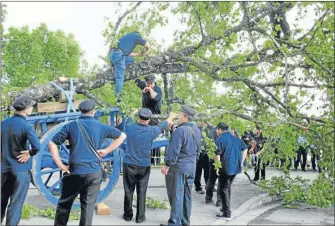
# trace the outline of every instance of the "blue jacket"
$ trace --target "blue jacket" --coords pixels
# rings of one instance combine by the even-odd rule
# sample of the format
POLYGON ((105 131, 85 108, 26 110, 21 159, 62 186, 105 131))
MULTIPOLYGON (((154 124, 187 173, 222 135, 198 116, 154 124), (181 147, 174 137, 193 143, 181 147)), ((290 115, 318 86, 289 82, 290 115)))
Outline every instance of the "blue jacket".
MULTIPOLYGON (((55 135, 52 140, 55 144, 59 145, 69 139, 70 149, 69 165, 71 174, 87 174, 94 173, 101 170, 101 166, 97 157, 92 151, 84 138, 81 133, 75 120, 68 123, 69 124, 64 125, 60 132, 55 135)), ((95 150, 101 149, 103 143, 106 138, 116 139, 119 138, 122 133, 121 131, 111 126, 102 123, 93 117, 87 116, 82 115, 79 120, 88 137, 94 146, 95 150)))
POLYGON ((233 136, 230 132, 225 132, 219 136, 216 140, 217 150, 216 155, 220 155, 221 156, 221 160, 222 166, 221 171, 228 175, 235 175, 242 172, 242 151, 246 149, 247 149, 247 147, 243 141, 237 137, 233 136))
POLYGON ((146 44, 146 40, 145 40, 137 33, 130 33, 120 38, 120 39, 118 43, 118 48, 120 48, 125 55, 128 56, 135 48, 137 44, 144 46, 146 44))
POLYGON ((166 153, 165 154, 165 165, 169 167, 169 171, 173 172, 186 173, 194 173, 196 169, 196 163, 198 154, 199 155, 201 150, 200 147, 201 134, 199 128, 195 125, 191 123, 185 123, 178 126, 178 127, 172 134, 171 140, 166 153), (194 133, 195 137, 192 137, 194 133))
POLYGON ((154 140, 161 134, 164 129, 168 127, 167 121, 164 121, 157 126, 153 126, 145 125, 138 123, 134 123, 128 124, 126 129, 127 139, 127 148, 125 152, 125 156, 123 160, 124 163, 140 166, 151 166, 150 156, 151 158, 151 147, 154 140))
POLYGON ((29 150, 30 155, 33 156, 40 150, 40 143, 37 135, 31 124, 27 122, 25 117, 17 114, 9 118, 5 119, 1 122, 1 173, 12 171, 18 172, 22 172, 30 170, 32 166, 32 157, 25 163, 21 163, 17 161, 17 156, 20 155, 20 151, 29 150), (29 147, 28 140, 31 146, 31 150, 29 147))

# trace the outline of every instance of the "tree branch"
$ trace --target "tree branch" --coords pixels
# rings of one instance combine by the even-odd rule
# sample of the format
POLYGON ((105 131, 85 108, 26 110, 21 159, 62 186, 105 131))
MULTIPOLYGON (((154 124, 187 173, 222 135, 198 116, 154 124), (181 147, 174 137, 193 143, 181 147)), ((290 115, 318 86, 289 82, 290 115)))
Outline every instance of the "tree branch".
POLYGON ((191 2, 187 2, 187 4, 189 4, 196 15, 199 23, 200 30, 202 37, 201 42, 200 40, 199 46, 201 46, 206 36, 205 36, 202 24, 200 15, 198 11, 199 10, 196 10, 194 6, 191 2))
MULTIPOLYGON (((111 35, 113 39, 112 39, 110 43, 112 44, 116 35, 117 30, 120 25, 122 21, 127 15, 135 10, 142 2, 140 1, 138 2, 130 9, 124 12, 124 14, 119 17, 117 22, 116 23, 113 31, 111 35)), ((113 47, 111 46, 110 46, 111 49, 113 47)))
MULTIPOLYGON (((309 31, 299 38, 298 37, 297 41, 301 41, 305 38, 313 31, 316 26, 317 22, 321 22, 320 21, 322 22, 327 15, 330 11, 331 10, 327 10, 321 17, 317 19, 312 27, 309 31)), ((320 26, 321 28, 321 25, 320 26)))

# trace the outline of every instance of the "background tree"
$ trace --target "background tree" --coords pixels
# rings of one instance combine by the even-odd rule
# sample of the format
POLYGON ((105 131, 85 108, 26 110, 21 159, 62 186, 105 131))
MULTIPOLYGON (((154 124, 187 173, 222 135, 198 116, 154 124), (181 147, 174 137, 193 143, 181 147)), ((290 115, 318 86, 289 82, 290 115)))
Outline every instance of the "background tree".
POLYGON ((6 84, 11 86, 24 88, 32 85, 45 83, 47 81, 51 81, 61 76, 66 75, 73 77, 79 77, 78 70, 79 72, 81 51, 79 46, 72 35, 67 35, 62 31, 52 31, 48 29, 46 24, 42 24, 38 27, 30 31, 28 27, 17 28, 13 27, 9 28, 7 33, 4 34, 3 39, 3 73, 6 84))

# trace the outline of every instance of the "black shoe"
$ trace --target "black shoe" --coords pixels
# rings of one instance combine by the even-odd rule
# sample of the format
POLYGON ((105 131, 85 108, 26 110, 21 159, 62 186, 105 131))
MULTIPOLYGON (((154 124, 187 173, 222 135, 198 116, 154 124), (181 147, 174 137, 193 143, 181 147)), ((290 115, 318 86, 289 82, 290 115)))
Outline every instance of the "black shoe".
POLYGON ((222 206, 222 201, 220 200, 219 199, 216 203, 217 208, 218 207, 222 206))
POLYGON ((129 222, 130 221, 132 220, 132 217, 127 216, 124 214, 123 213, 123 218, 124 220, 129 222))
POLYGON ((221 214, 217 214, 216 217, 217 219, 221 219, 229 221, 231 220, 231 217, 229 216, 227 216, 222 213, 221 214))
POLYGON ((141 223, 145 221, 146 221, 146 217, 144 215, 144 217, 140 219, 136 219, 136 223, 141 223))
POLYGON ((203 190, 202 190, 195 191, 199 194, 204 194, 204 191, 203 190))
POLYGON ((255 178, 251 181, 257 182, 259 179, 260 178, 255 178))
POLYGON ((166 224, 162 224, 161 222, 160 226, 169 226, 166 224))
POLYGON ((307 172, 307 170, 306 169, 302 169, 303 172, 307 172))
POLYGON ((206 200, 206 204, 214 203, 213 202, 212 198, 211 200, 206 200))

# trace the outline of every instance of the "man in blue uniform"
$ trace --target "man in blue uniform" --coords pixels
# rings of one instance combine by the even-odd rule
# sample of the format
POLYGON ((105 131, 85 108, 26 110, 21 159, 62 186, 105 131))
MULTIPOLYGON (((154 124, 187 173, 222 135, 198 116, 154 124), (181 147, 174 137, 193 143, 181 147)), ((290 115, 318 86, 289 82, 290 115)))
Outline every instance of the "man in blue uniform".
MULTIPOLYGON (((136 85, 142 90, 142 108, 147 108, 151 110, 153 114, 161 114, 161 107, 162 91, 160 87, 156 84, 154 75, 148 75, 144 77, 145 81, 142 81, 138 79, 135 80, 136 85)), ((151 163, 153 164, 157 163, 158 165, 160 162, 160 149, 153 149, 151 154, 152 158, 151 159, 151 163)), ((149 123, 149 125, 158 125, 159 121, 156 119, 151 119, 149 123)))
POLYGON ((174 114, 172 113, 167 120, 161 123, 157 126, 148 126, 152 114, 151 110, 147 108, 142 108, 138 114, 138 122, 134 123, 128 124, 126 128, 127 138, 127 147, 123 161, 123 168, 124 172, 123 177, 123 181, 125 194, 124 201, 124 211, 123 218, 127 221, 131 221, 133 217, 132 203, 133 199, 133 195, 135 187, 137 192, 137 203, 136 222, 141 223, 145 221, 145 206, 147 186, 150 175, 151 164, 150 161, 151 147, 154 140, 161 134, 164 129, 168 128, 168 124, 172 124, 172 119, 174 118, 174 114))
POLYGON ((62 180, 62 190, 58 203, 54 225, 67 225, 68 220, 71 208, 74 201, 78 194, 80 194, 81 212, 80 225, 92 225, 94 207, 99 193, 102 177, 101 158, 119 146, 126 138, 125 134, 117 129, 105 124, 101 123, 93 117, 95 112, 95 102, 91 100, 85 100, 78 106, 83 115, 77 120, 64 125, 60 132, 55 135, 49 143, 49 148, 55 162, 60 169, 66 172, 62 180), (57 146, 61 144, 69 139, 70 148, 69 166, 64 165, 60 159, 57 146), (109 138, 116 139, 106 149, 100 149, 105 138, 109 138))
POLYGON ((216 140, 217 149, 216 154, 216 160, 221 161, 223 167, 216 171, 219 175, 220 190, 222 198, 222 213, 216 216, 217 218, 222 219, 231 220, 230 198, 231 200, 231 186, 236 175, 242 172, 243 164, 247 154, 247 147, 243 141, 237 137, 228 132, 229 126, 225 123, 219 123, 216 130, 218 137, 216 140))
POLYGON ((195 178, 196 162, 201 150, 200 143, 201 136, 200 131, 195 124, 190 123, 190 122, 196 113, 195 110, 188 106, 182 106, 179 115, 179 125, 172 134, 171 140, 165 156, 165 165, 160 171, 165 175, 168 198, 171 208, 170 213, 170 217, 168 221, 168 225, 190 225, 190 219, 192 203, 192 195, 191 197, 192 186, 195 178))
POLYGON ((22 209, 29 187, 30 181, 28 172, 32 166, 32 160, 30 157, 35 155, 40 150, 40 143, 37 135, 34 129, 26 120, 26 116, 31 114, 35 102, 28 97, 24 96, 21 96, 14 101, 13 106, 15 110, 14 116, 6 119, 1 122, 1 222, 3 221, 6 213, 6 225, 18 225, 21 218, 22 209), (31 148, 28 148, 27 141, 29 141, 31 148))
POLYGON ((140 45, 144 46, 148 51, 149 45, 146 40, 144 40, 138 32, 131 32, 120 38, 117 47, 112 49, 110 53, 110 60, 114 67, 114 73, 116 80, 116 86, 115 91, 118 98, 118 103, 122 100, 120 95, 124 81, 124 76, 125 70, 129 65, 134 63, 135 61, 133 57, 142 56, 144 52, 138 53, 131 52, 135 49, 136 45, 140 45))

